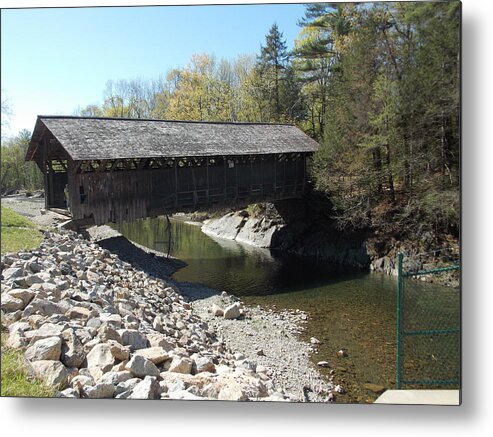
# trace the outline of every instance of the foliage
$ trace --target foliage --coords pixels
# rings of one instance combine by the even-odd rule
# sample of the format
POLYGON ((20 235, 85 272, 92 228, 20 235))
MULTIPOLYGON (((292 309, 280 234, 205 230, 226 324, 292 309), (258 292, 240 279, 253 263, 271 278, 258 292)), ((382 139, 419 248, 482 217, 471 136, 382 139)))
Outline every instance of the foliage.
POLYGON ((37 166, 34 162, 25 162, 25 156, 31 136, 29 131, 23 129, 16 137, 8 139, 2 143, 1 150, 0 189, 3 194, 9 190, 21 189, 34 190, 43 188, 43 178, 42 174, 37 166))
MULTIPOLYGON (((343 4, 308 7, 301 38, 298 42, 300 68, 314 77, 317 65, 328 64, 325 87, 314 94, 318 113, 324 121, 319 126, 312 122, 310 129, 315 135, 320 132, 322 146, 314 161, 313 173, 317 188, 327 193, 333 203, 339 227, 382 227, 395 230, 433 230, 437 235, 442 232, 458 233, 459 217, 458 199, 459 183, 459 83, 460 53, 459 44, 460 7, 458 1, 440 3, 374 3, 371 7, 361 4, 343 4), (415 220, 406 221, 410 213, 415 220)), ((313 83, 323 83, 307 80, 308 93, 312 92, 313 83)))

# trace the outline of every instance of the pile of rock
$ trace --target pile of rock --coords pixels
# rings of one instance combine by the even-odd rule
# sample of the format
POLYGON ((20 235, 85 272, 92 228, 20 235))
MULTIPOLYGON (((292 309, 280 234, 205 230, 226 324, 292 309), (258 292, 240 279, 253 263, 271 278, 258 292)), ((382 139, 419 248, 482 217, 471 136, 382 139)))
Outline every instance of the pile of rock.
MULTIPOLYGON (((205 321, 193 313, 192 308, 173 287, 160 279, 152 277, 124 262, 115 255, 69 231, 45 234, 45 240, 37 250, 6 255, 2 259, 2 294, 1 299, 2 323, 8 326, 9 334, 7 341, 9 347, 24 349, 27 362, 32 372, 57 388, 61 397, 151 399, 284 400, 288 397, 276 390, 267 369, 241 356, 231 354, 205 321)), ((225 309, 223 315, 232 312, 241 316, 241 308, 236 304, 233 309, 225 309)))

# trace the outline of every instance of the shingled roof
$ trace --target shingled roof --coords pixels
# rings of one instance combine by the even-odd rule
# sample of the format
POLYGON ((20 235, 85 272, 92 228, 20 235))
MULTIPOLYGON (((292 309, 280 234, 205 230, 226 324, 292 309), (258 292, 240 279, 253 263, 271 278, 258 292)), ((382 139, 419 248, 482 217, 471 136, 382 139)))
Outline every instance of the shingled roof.
POLYGON ((234 155, 306 152, 315 152, 319 147, 318 143, 294 126, 282 124, 238 123, 203 122, 110 118, 55 116, 38 116, 26 159, 32 159, 44 130, 48 129, 72 158, 78 160, 160 157, 234 155))

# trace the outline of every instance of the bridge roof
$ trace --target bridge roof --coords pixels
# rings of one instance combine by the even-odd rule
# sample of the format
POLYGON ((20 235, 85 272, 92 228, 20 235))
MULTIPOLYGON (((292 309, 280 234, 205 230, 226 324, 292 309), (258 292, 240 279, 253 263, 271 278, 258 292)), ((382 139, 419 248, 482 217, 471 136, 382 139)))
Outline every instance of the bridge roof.
POLYGON ((44 132, 47 128, 73 160, 113 159, 155 157, 204 156, 224 155, 238 155, 303 152, 315 152, 319 147, 318 143, 293 125, 279 124, 207 122, 134 119, 58 116, 38 116, 28 151, 25 160, 32 160, 44 132))

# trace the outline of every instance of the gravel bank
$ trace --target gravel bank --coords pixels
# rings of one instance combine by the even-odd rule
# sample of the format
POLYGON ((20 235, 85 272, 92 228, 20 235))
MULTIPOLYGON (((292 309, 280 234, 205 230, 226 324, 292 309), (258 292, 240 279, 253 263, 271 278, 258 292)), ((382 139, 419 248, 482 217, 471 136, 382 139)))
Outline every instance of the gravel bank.
MULTIPOLYGON (((343 389, 331 380, 323 380, 315 365, 309 359, 312 346, 299 340, 298 335, 302 331, 307 315, 297 310, 277 312, 256 307, 241 306, 244 313, 239 319, 231 320, 213 315, 213 305, 224 308, 239 300, 234 297, 196 284, 178 283, 169 278, 175 270, 185 265, 181 260, 169 259, 156 252, 130 242, 108 226, 91 227, 85 236, 122 260, 152 276, 165 280, 182 294, 185 300, 191 302, 193 314, 208 323, 227 350, 234 352, 237 359, 252 362, 273 381, 274 386, 288 394, 291 400, 305 402, 321 402, 334 401, 338 391, 343 389)), ((7 199, 7 206, 37 222, 48 214, 41 215, 41 209, 45 207, 43 199, 21 198, 7 199)))
MULTIPOLYGON (((303 325, 306 321, 307 315, 298 310, 276 312, 258 307, 243 306, 245 314, 242 318, 235 320, 228 320, 221 316, 215 316, 211 310, 214 304, 223 309, 239 300, 231 295, 222 294, 194 300, 191 305, 195 313, 215 330, 228 349, 235 350, 240 353, 247 359, 270 370, 267 374, 272 378, 276 386, 280 388, 298 401, 319 402, 335 401, 334 385, 332 381, 324 381, 310 359, 310 345, 299 340, 297 335, 304 329, 303 325)), ((188 286, 181 287, 185 294, 190 293, 190 288, 195 288, 194 293, 196 298, 198 287, 188 286)))

